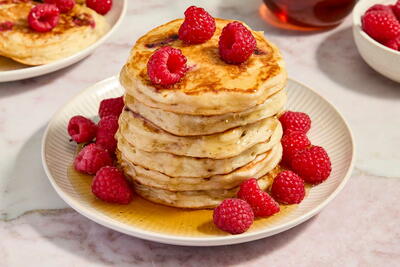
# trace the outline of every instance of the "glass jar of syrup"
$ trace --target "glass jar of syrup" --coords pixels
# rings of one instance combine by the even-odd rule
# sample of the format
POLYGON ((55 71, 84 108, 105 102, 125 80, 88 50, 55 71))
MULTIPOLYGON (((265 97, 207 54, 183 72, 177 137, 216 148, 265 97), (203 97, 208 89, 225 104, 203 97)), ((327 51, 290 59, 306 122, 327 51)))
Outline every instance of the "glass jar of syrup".
POLYGON ((352 10, 357 0, 263 0, 265 5, 261 6, 260 12, 262 16, 266 21, 281 27, 292 29, 315 30, 334 27, 340 24, 344 19, 352 10))

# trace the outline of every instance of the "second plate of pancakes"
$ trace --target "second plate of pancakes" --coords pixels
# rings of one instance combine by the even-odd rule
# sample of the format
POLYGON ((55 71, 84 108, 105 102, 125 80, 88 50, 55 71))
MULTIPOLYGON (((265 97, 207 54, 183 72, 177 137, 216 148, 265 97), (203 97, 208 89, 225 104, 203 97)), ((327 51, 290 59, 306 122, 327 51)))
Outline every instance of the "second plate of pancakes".
MULTIPOLYGON (((313 122, 313 126, 309 133, 312 143, 325 147, 329 153, 332 163, 332 173, 329 179, 320 185, 308 189, 304 201, 299 205, 281 206, 281 213, 265 219, 257 219, 249 231, 239 235, 231 235, 221 231, 212 224, 212 209, 202 209, 194 210, 169 207, 153 203, 136 195, 130 205, 115 205, 102 202, 93 196, 90 189, 91 177, 77 172, 71 167, 76 151, 76 146, 69 142, 69 138, 66 129, 70 117, 79 114, 88 117, 96 117, 100 101, 105 98, 120 96, 125 92, 119 82, 117 77, 111 77, 83 91, 62 108, 53 118, 49 124, 43 139, 42 156, 44 167, 50 181, 57 192, 70 206, 83 215, 104 226, 136 237, 168 244, 198 246, 212 246, 234 244, 255 240, 276 234, 298 225, 316 214, 339 193, 350 176, 354 160, 354 144, 351 132, 346 122, 334 106, 313 90, 293 80, 289 79, 287 87, 288 101, 286 109, 305 112, 309 114, 313 122)), ((136 155, 128 152, 124 155, 141 157, 146 161, 146 155, 136 155)))
MULTIPOLYGON (((108 39, 111 35, 120 25, 127 9, 127 0, 114 0, 112 9, 104 17, 108 24, 105 31, 100 38, 89 46, 84 45, 82 40, 80 43, 79 34, 78 34, 74 41, 76 44, 80 44, 84 48, 70 56, 57 60, 47 64, 32 66, 26 65, 0 55, 0 82, 4 82, 20 80, 35 77, 53 72, 69 66, 83 59, 89 55, 98 47, 108 39)), ((15 52, 23 51, 23 44, 19 43, 15 52)), ((68 47, 62 47, 61 44, 58 50, 56 51, 64 49, 68 50, 68 47)), ((54 47, 50 47, 50 51, 54 51, 54 47)), ((90 40, 85 40, 85 42, 91 42, 90 40)), ((25 27, 22 23, 20 27, 25 27)), ((88 34, 85 34, 86 38, 88 38, 88 34)), ((29 38, 29 36, 24 36, 24 38, 29 38)))

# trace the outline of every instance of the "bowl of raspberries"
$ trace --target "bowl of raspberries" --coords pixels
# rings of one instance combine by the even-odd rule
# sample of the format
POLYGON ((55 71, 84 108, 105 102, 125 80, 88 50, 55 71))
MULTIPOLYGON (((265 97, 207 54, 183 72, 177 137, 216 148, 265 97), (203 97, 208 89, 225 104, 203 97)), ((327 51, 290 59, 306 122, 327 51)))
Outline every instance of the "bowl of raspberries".
POLYGON ((360 0, 354 9, 353 14, 353 33, 356 45, 362 57, 369 66, 386 77, 395 81, 400 82, 400 0, 360 0))

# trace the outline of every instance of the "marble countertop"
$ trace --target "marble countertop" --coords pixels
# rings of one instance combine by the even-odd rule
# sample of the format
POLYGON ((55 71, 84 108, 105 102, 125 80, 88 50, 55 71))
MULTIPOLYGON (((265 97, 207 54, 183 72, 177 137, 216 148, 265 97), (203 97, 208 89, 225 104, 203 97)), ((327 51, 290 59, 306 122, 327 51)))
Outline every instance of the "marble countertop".
POLYGON ((381 76, 366 65, 358 54, 352 38, 350 18, 334 30, 316 33, 289 32, 273 28, 265 24, 258 15, 259 0, 170 1, 156 0, 129 1, 128 12, 121 28, 91 56, 73 66, 42 77, 22 81, 0 84, 0 266, 126 266, 130 265, 153 266, 258 266, 270 264, 277 266, 398 266, 400 259, 400 206, 396 204, 400 196, 400 85, 381 76), (130 237, 103 227, 85 218, 71 209, 59 198, 51 187, 42 168, 40 155, 41 137, 50 118, 61 106, 81 90, 118 72, 126 59, 130 48, 137 38, 150 29, 166 21, 179 17, 191 2, 204 7, 215 16, 242 20, 255 29, 265 31, 266 36, 280 47, 285 57, 290 76, 314 88, 336 105, 348 121, 354 133, 357 147, 357 160, 355 169, 348 184, 335 200, 314 218, 288 231, 266 239, 239 245, 210 248, 198 248, 163 245, 130 237))

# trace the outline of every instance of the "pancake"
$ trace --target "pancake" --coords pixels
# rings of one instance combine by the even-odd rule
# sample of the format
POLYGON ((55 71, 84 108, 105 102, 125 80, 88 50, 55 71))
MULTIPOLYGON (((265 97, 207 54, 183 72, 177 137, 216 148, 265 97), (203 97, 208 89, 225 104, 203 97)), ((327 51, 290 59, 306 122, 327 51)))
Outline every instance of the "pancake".
POLYGON ((211 135, 184 137, 173 135, 157 127, 144 119, 140 115, 126 110, 121 113, 119 120, 119 131, 130 144, 139 149, 149 152, 166 152, 178 155, 194 157, 203 157, 217 159, 227 158, 236 156, 258 143, 263 142, 271 136, 279 120, 274 117, 270 117, 251 124, 234 128, 221 133, 211 135))
MULTIPOLYGON (((145 198, 153 202, 169 206, 181 208, 190 208, 194 209, 209 208, 213 208, 220 204, 224 199, 235 197, 239 188, 237 187, 231 189, 225 190, 194 191, 183 191, 175 192, 147 186, 141 184, 137 182, 133 182, 136 193, 145 198)), ((266 175, 257 180, 261 189, 265 190, 270 187, 274 179, 281 169, 277 167, 266 175)))
POLYGON ((199 116, 174 113, 151 107, 144 104, 139 101, 132 96, 127 94, 125 96, 125 105, 132 111, 139 114, 162 129, 173 134, 181 136, 206 135, 222 132, 229 129, 248 124, 253 123, 259 120, 275 115, 283 109, 287 99, 285 90, 281 90, 270 97, 263 103, 241 112, 210 116, 199 116))
POLYGON ((264 142, 255 145, 245 151, 237 156, 224 159, 215 159, 180 156, 169 153, 161 152, 147 152, 133 147, 118 131, 116 135, 118 142, 118 149, 126 161, 146 168, 160 172, 172 177, 197 177, 204 178, 219 174, 228 173, 251 162, 259 155, 268 151, 275 145, 280 142, 282 134, 282 128, 280 123, 279 123, 270 138, 264 142))
POLYGON ((150 201, 176 207, 187 208, 213 208, 224 199, 235 196, 241 182, 251 177, 255 177, 263 190, 267 188, 277 173, 282 155, 282 127, 277 117, 283 109, 287 99, 285 89, 287 78, 284 62, 278 48, 264 38, 263 33, 250 30, 257 41, 257 47, 251 57, 245 62, 239 65, 228 64, 221 60, 218 53, 218 42, 222 29, 232 20, 216 19, 216 31, 213 37, 203 44, 188 45, 179 40, 177 33, 183 19, 177 19, 151 30, 137 41, 120 73, 120 81, 125 90, 125 107, 119 118, 119 128, 115 136, 117 140, 117 161, 127 177, 134 185, 137 193, 150 201), (159 48, 166 45, 180 49, 187 59, 188 71, 179 83, 166 87, 152 84, 147 74, 147 63, 152 54, 159 48))
POLYGON ((10 58, 18 62, 28 65, 39 65, 46 64, 72 55, 84 49, 92 44, 105 34, 109 27, 104 17, 98 14, 90 8, 78 4, 69 12, 65 14, 61 14, 58 25, 49 32, 42 33, 31 30, 27 22, 27 18, 30 11, 38 2, 26 1, 28 2, 18 2, 14 4, 10 4, 0 5, 0 22, 6 21, 10 21, 14 23, 13 29, 9 31, 0 32, 0 55, 10 58))
POLYGON ((276 167, 280 162, 282 155, 282 147, 280 143, 278 143, 269 151, 256 157, 252 162, 233 171, 226 174, 220 174, 205 178, 181 177, 171 177, 167 175, 132 163, 126 160, 124 156, 118 153, 119 162, 125 173, 129 178, 144 185, 171 191, 205 190, 224 189, 229 189, 237 186, 243 181, 250 177, 259 178, 263 176, 276 167))
POLYGON ((252 56, 244 63, 240 65, 227 64, 220 59, 218 53, 218 41, 223 27, 231 21, 216 18, 217 30, 211 39, 203 44, 193 45, 186 45, 177 38, 177 31, 184 20, 180 19, 169 22, 152 30, 137 41, 126 64, 120 74, 120 80, 122 85, 128 93, 146 105, 175 113, 197 115, 218 115, 233 112, 240 112, 265 102, 268 97, 285 87, 287 76, 281 55, 277 47, 266 40, 262 32, 252 32, 257 42, 257 48, 252 56), (156 49, 164 45, 169 45, 181 49, 188 61, 189 70, 180 82, 168 88, 165 88, 152 84, 147 75, 147 63, 150 57, 156 49))

